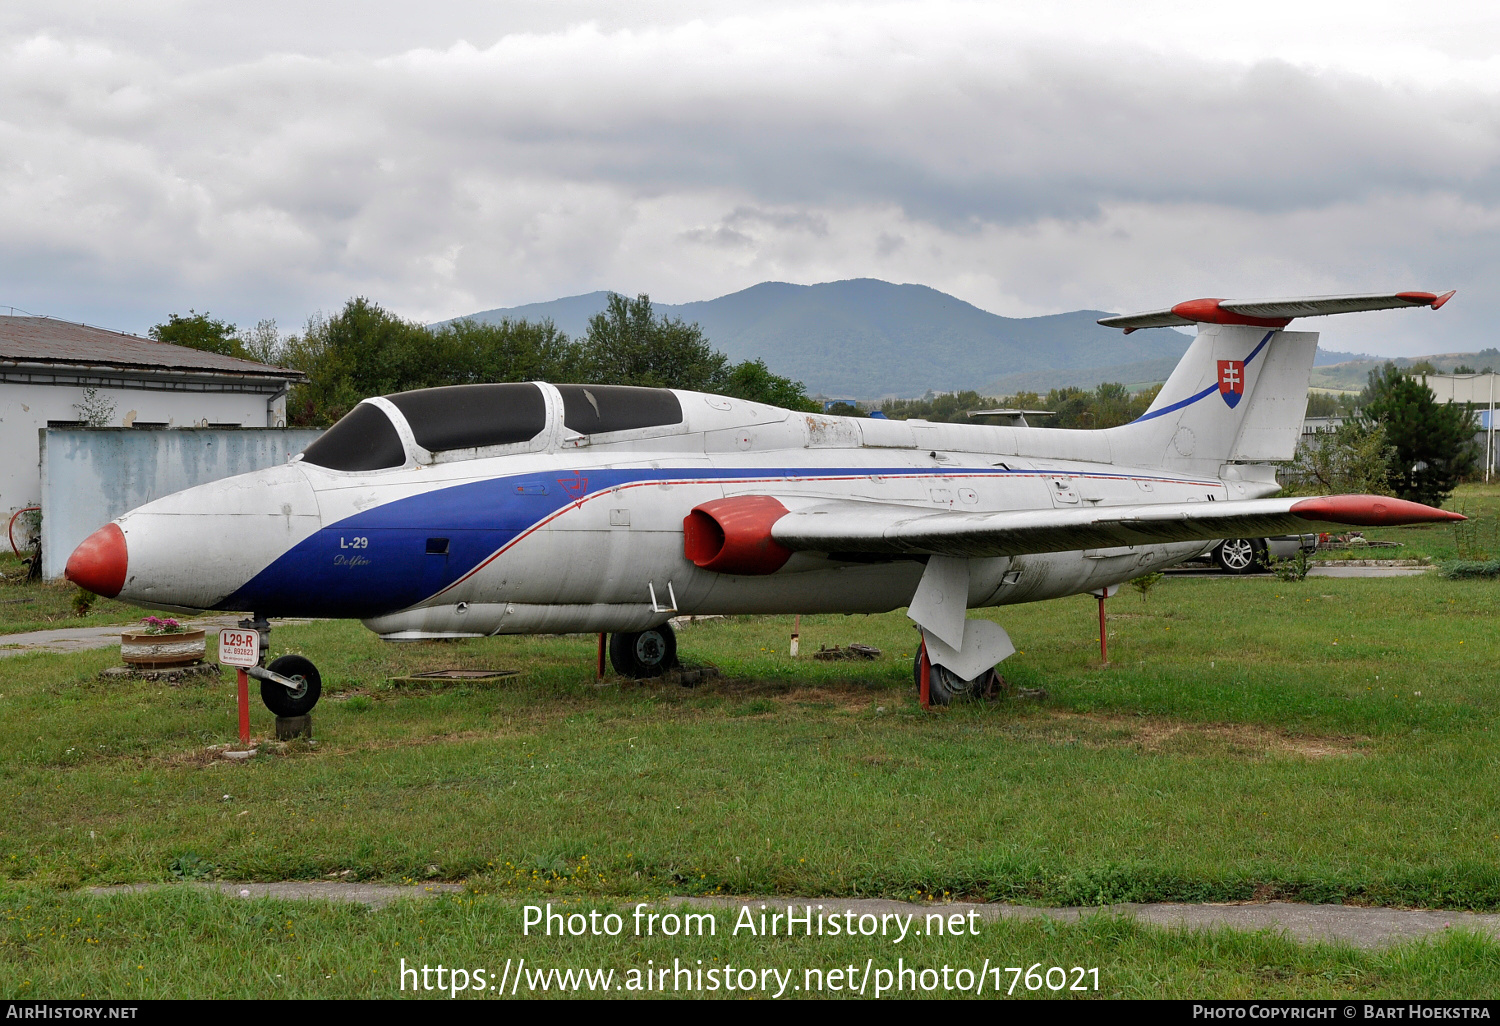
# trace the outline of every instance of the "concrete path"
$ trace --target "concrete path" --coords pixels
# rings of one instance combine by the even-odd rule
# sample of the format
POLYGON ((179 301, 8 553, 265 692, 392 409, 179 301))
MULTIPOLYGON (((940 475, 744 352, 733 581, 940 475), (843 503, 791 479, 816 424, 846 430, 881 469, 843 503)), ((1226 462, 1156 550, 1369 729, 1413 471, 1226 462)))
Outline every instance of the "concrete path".
POLYGON ((1410 910, 1332 905, 1308 905, 1278 902, 1229 905, 1207 904, 1125 904, 1109 906, 1048 908, 1003 904, 947 903, 920 904, 880 899, 794 898, 740 899, 716 898, 679 898, 681 902, 695 907, 734 909, 749 904, 757 916, 763 903, 770 912, 793 904, 800 915, 807 904, 828 914, 850 911, 856 915, 890 913, 915 916, 913 928, 919 928, 930 914, 968 914, 972 909, 980 920, 1051 918, 1065 923, 1102 912, 1130 916, 1155 926, 1198 928, 1227 927, 1242 931, 1277 930, 1298 941, 1342 941, 1361 948, 1372 948, 1428 936, 1450 928, 1465 928, 1500 937, 1500 915, 1426 910, 1410 910))
POLYGON ((216 891, 230 897, 341 901, 361 903, 377 909, 399 899, 428 897, 441 893, 455 893, 464 891, 464 885, 449 883, 431 883, 416 885, 367 884, 337 881, 306 881, 265 883, 197 882, 174 884, 131 884, 88 888, 88 893, 100 896, 150 892, 184 887, 206 891, 216 891))
POLYGON ((1309 573, 1309 577, 1364 578, 1395 577, 1417 576, 1431 571, 1435 567, 1429 566, 1401 567, 1343 566, 1325 565, 1313 567, 1309 573))
MULTIPOLYGON (((91 627, 66 628, 10 634, 0 634, 0 658, 38 651, 65 653, 120 646, 120 633, 137 625, 135 623, 91 627)), ((207 629, 211 633, 222 627, 236 626, 243 616, 235 614, 181 620, 186 627, 207 629)), ((312 620, 275 620, 272 627, 308 623, 312 620)))
MULTIPOLYGON (((1225 927, 1243 931, 1275 930, 1299 942, 1344 942, 1359 948, 1374 948, 1433 935, 1454 927, 1500 937, 1500 914, 1299 904, 1279 902, 1243 904, 1124 904, 1100 907, 1043 907, 982 903, 913 903, 884 899, 679 897, 653 902, 653 907, 689 906, 694 908, 730 910, 736 916, 741 906, 749 905, 758 918, 762 905, 770 913, 792 905, 800 915, 806 905, 826 915, 913 915, 912 928, 920 932, 928 915, 975 914, 979 921, 1049 919, 1069 923, 1100 912, 1128 916, 1159 927, 1212 928, 1225 927)), ((452 883, 399 885, 330 881, 266 883, 201 882, 174 884, 134 884, 88 888, 88 893, 100 896, 147 892, 186 887, 238 897, 359 902, 378 909, 396 900, 464 892, 464 885, 452 883)), ((620 903, 600 898, 598 906, 614 906, 620 903)))
MULTIPOLYGON (((1343 566, 1322 564, 1311 567, 1308 576, 1314 578, 1373 578, 1417 576, 1431 571, 1435 567, 1429 566, 1343 566)), ((1214 578, 1231 581, 1242 578, 1215 570, 1194 567, 1170 569, 1164 572, 1171 578, 1214 578)), ((1255 578, 1271 578, 1269 571, 1244 576, 1255 578)))

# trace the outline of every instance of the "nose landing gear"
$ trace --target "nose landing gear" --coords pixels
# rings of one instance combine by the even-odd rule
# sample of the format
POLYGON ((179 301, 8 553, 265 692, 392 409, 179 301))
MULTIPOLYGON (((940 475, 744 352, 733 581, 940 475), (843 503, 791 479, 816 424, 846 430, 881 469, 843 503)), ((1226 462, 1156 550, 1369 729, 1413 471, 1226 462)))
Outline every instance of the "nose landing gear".
MULTIPOLYGON (((279 657, 266 666, 248 667, 247 674, 260 680, 261 697, 264 705, 279 718, 307 716, 321 696, 321 677, 315 665, 305 656, 290 654, 279 657)), ((244 629, 255 629, 261 634, 261 653, 267 650, 270 630, 269 622, 261 615, 251 620, 241 621, 239 626, 244 629)))
POLYGON ((293 688, 274 678, 261 678, 261 698, 266 707, 278 717, 288 718, 306 715, 315 705, 321 696, 321 680, 319 672, 311 661, 300 655, 284 655, 271 662, 267 669, 270 673, 293 683, 293 688))

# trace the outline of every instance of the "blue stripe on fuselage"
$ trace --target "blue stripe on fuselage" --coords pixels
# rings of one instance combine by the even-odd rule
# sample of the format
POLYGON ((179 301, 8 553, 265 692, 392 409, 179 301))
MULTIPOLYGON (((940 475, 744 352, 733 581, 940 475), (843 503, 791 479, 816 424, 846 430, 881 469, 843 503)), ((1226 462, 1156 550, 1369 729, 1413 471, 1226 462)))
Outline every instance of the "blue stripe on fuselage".
MULTIPOLYGON (((1032 477, 1068 471, 1014 470, 995 468, 746 468, 666 467, 513 475, 443 487, 388 502, 327 526, 288 550, 214 608, 255 611, 266 615, 367 618, 407 608, 460 580, 530 529, 574 503, 614 488, 658 481, 766 481, 769 487, 781 481, 909 476, 953 477, 992 476, 1032 477), (428 540, 440 538, 448 541, 446 554, 428 553, 428 540)), ((1088 476, 1134 479, 1138 475, 1101 473, 1088 476)), ((1146 480, 1178 481, 1182 478, 1146 476, 1146 480)))

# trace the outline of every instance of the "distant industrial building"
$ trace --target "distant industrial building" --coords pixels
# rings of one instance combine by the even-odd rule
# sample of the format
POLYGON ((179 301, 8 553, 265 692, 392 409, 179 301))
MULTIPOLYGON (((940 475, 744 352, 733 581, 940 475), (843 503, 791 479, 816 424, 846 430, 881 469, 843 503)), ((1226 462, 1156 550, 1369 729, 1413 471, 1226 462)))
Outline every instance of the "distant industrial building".
POLYGON ((1500 394, 1494 372, 1467 374, 1426 374, 1421 376, 1439 403, 1472 403, 1479 430, 1476 440, 1484 452, 1485 480, 1489 480, 1496 468, 1498 454, 1495 443, 1495 406, 1500 394))
MULTIPOLYGON (((1315 436, 1334 432, 1346 422, 1349 418, 1343 415, 1334 415, 1332 416, 1314 416, 1305 418, 1302 433, 1305 439, 1309 436, 1315 436)), ((1318 441, 1314 437, 1313 441, 1318 441)))
POLYGON ((8 521, 15 511, 37 503, 41 495, 39 432, 46 429, 97 426, 136 429, 190 427, 285 427, 288 386, 302 378, 300 372, 154 341, 133 335, 46 317, 0 316, 0 510, 8 521))

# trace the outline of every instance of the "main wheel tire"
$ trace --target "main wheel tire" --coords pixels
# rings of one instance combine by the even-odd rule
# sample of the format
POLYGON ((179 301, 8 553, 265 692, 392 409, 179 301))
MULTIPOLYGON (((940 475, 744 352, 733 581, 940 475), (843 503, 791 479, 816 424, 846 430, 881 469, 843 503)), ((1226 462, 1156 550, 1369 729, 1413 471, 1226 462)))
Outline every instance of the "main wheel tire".
POLYGON ((668 623, 645 631, 617 633, 611 636, 609 646, 610 659, 615 670, 622 675, 640 679, 660 676, 677 665, 677 649, 674 631, 668 623))
POLYGON ((1214 561, 1223 573, 1235 575, 1250 574, 1264 568, 1266 563, 1266 547, 1263 540, 1239 538, 1240 539, 1226 539, 1214 548, 1212 554, 1214 561))
MULTIPOLYGON (((946 668, 932 664, 929 671, 929 704, 947 706, 955 698, 980 697, 988 693, 996 683, 997 672, 992 668, 985 671, 978 677, 972 680, 964 680, 946 668)), ((921 687, 921 663, 922 651, 920 645, 914 657, 913 670, 913 680, 919 696, 921 687)))
POLYGON ((293 717, 305 715, 315 706, 321 695, 321 676, 311 661, 300 655, 285 655, 271 662, 268 667, 270 671, 293 680, 302 682, 301 691, 293 691, 274 681, 261 680, 261 698, 266 707, 278 717, 293 717))

